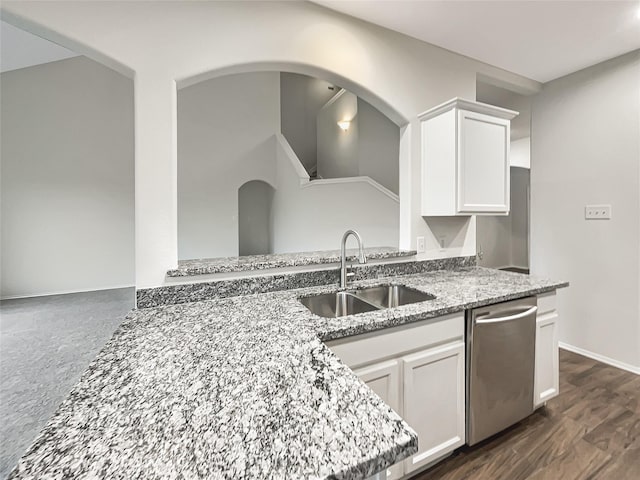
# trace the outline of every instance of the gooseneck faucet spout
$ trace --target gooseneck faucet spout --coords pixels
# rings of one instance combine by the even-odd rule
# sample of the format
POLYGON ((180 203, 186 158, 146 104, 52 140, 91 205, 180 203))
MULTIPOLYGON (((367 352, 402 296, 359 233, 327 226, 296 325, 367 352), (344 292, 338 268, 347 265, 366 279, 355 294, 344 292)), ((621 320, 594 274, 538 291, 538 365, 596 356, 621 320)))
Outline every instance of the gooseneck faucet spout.
POLYGON ((344 234, 342 238, 341 245, 341 258, 340 281, 340 288, 346 288, 348 276, 355 275, 352 273, 348 274, 346 264, 346 242, 349 236, 352 235, 355 237, 358 243, 359 253, 359 263, 363 264, 366 263, 366 256, 365 256, 363 243, 360 235, 356 231, 352 230, 347 230, 344 234))

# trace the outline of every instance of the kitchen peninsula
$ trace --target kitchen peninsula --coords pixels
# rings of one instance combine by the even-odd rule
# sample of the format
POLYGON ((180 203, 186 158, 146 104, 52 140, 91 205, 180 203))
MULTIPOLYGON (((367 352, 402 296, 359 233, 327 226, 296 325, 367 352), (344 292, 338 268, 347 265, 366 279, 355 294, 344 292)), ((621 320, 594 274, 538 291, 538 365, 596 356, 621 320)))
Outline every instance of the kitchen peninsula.
POLYGON ((14 479, 68 477, 73 478, 272 478, 366 478, 417 452, 417 434, 325 346, 327 341, 431 319, 483 305, 553 291, 568 284, 484 268, 469 266, 400 276, 359 281, 356 286, 393 282, 436 295, 435 300, 333 319, 314 316, 297 299, 302 296, 334 291, 335 285, 253 294, 137 310, 130 313, 107 345, 96 358, 8 478, 14 479))

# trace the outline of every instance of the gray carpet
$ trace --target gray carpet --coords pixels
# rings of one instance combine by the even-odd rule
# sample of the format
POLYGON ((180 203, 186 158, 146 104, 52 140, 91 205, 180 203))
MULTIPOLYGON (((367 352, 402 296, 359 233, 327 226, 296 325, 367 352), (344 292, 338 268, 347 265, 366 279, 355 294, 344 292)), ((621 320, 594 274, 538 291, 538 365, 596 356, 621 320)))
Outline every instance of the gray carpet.
POLYGON ((6 478, 21 456, 29 446, 87 367, 111 336, 126 314, 134 305, 135 288, 116 289, 4 301, 0 302, 0 419, 0 479, 6 478))

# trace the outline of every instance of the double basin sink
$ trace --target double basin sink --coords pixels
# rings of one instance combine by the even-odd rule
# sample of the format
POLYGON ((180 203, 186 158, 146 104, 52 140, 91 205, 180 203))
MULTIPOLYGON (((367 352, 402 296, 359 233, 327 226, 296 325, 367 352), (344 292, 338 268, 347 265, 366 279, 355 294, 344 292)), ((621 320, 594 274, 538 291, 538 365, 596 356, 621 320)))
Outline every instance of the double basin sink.
POLYGON ((435 299, 436 296, 401 285, 388 284, 349 291, 340 291, 324 294, 300 298, 300 302, 304 305, 313 313, 322 317, 333 318, 395 307, 408 304, 421 302, 435 299))

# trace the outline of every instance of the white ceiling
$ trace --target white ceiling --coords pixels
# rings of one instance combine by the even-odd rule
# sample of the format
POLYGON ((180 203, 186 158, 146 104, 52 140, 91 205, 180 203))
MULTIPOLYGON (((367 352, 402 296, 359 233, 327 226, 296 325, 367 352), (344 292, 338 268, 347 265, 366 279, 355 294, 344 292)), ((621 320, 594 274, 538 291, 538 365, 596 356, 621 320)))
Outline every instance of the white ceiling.
POLYGON ((11 25, 1 20, 0 25, 0 72, 9 71, 77 56, 78 54, 47 40, 41 38, 11 25))
MULTIPOLYGON (((548 81, 633 50, 640 48, 640 1, 594 0, 545 1, 541 0, 464 1, 428 0, 312 0, 316 3, 439 46, 541 82, 548 81)), ((0 22, 0 72, 8 71, 76 56, 74 52, 15 27, 5 22, 0 22)))
POLYGON ((636 49, 640 48, 640 1, 593 0, 549 1, 527 1, 513 0, 491 1, 397 0, 311 0, 315 3, 396 31, 538 81, 546 82, 636 49))

